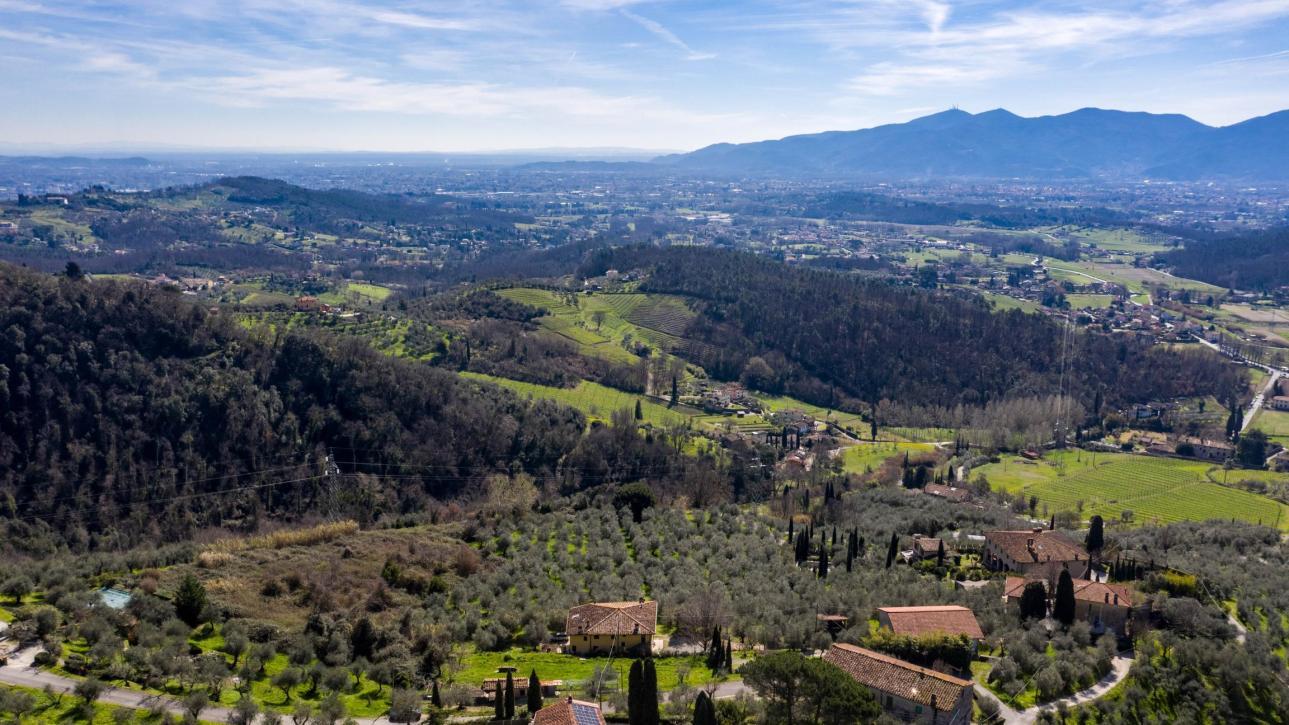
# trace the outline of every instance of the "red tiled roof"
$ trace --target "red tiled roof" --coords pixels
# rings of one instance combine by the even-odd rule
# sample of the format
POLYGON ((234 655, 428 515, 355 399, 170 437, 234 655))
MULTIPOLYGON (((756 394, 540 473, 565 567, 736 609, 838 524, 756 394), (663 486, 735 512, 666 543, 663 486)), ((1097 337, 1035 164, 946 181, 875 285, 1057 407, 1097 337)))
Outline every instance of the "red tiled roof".
POLYGON ((964 689, 971 690, 972 682, 919 666, 870 650, 852 645, 839 643, 833 645, 824 656, 824 660, 838 667, 865 686, 930 707, 934 695, 936 709, 943 712, 949 712, 953 710, 964 689))
POLYGON ((606 725, 598 704, 574 700, 570 698, 547 705, 536 713, 531 721, 532 725, 606 725))
POLYGON ((1007 531, 991 531, 984 534, 986 541, 994 545, 1017 563, 1054 561, 1061 562, 1088 559, 1085 549, 1060 531, 1042 529, 1037 531, 1031 530, 1007 531))
POLYGON ((1132 604, 1132 590, 1124 585, 1082 580, 1073 580, 1076 600, 1105 604, 1117 605, 1130 608, 1132 604))
POLYGON ((566 622, 566 632, 571 635, 599 634, 603 635, 652 634, 656 633, 657 617, 657 601, 615 602, 585 604, 570 609, 566 622))
POLYGON ((955 605, 933 605, 935 606, 882 607, 877 610, 886 614, 893 632, 903 635, 920 636, 936 633, 955 635, 963 634, 972 639, 983 639, 984 635, 972 610, 966 607, 955 605))

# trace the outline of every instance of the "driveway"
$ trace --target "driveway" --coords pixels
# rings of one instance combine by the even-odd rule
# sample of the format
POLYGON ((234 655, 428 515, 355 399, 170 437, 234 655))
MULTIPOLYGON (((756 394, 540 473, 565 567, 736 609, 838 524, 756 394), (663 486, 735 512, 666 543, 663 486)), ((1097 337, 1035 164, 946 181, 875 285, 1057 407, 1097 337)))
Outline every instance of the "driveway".
POLYGON ((1113 658, 1111 671, 1097 683, 1087 689, 1059 699, 1019 711, 1005 704, 984 686, 978 683, 973 686, 978 697, 994 701, 999 707, 999 721, 1012 725, 1031 725, 1036 722, 1040 713, 1047 710, 1054 710, 1060 706, 1072 707, 1094 701, 1105 695, 1126 677, 1134 659, 1127 655, 1118 655, 1113 658))

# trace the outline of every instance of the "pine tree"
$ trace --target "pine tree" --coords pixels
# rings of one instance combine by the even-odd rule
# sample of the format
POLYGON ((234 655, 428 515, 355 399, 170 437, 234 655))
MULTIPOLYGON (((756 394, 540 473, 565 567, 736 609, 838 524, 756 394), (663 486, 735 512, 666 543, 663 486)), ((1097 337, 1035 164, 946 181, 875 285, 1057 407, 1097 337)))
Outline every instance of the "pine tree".
POLYGON ((530 673, 527 694, 527 710, 529 715, 533 714, 541 709, 543 705, 541 689, 541 683, 534 669, 530 673))
POLYGON ((1075 596, 1072 578, 1068 570, 1062 570, 1058 582, 1052 614, 1054 618, 1067 627, 1074 622, 1075 615, 1075 596))
POLYGON ((705 691, 700 691, 695 701, 694 708, 694 713, 692 721, 694 725, 718 725, 714 703, 705 691))
POLYGON ((889 569, 894 563, 898 550, 898 534, 893 532, 891 539, 885 564, 885 568, 889 569))
POLYGON ((513 674, 508 671, 506 676, 504 706, 506 720, 514 719, 516 706, 513 674))
POLYGON ((206 590, 199 580, 191 574, 185 574, 173 598, 173 602, 177 617, 191 627, 195 626, 201 621, 202 613, 208 603, 206 590))

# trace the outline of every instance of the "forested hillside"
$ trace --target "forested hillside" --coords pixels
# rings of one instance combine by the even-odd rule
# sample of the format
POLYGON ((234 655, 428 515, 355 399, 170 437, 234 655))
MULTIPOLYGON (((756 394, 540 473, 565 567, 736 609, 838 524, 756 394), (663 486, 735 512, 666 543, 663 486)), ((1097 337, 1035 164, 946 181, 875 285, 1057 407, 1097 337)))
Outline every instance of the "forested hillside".
POLYGON ((1224 400, 1239 389, 1239 372, 1205 351, 1178 353, 1126 340, 1078 332, 1066 346, 1061 326, 1044 317, 1014 311, 996 313, 979 300, 907 288, 840 274, 788 267, 762 257, 711 249, 632 247, 598 252, 583 269, 584 274, 598 274, 609 268, 650 270, 643 290, 692 296, 702 312, 686 334, 709 345, 695 346, 690 354, 711 373, 726 379, 742 377, 761 390, 788 393, 822 405, 838 405, 848 396, 867 403, 887 399, 924 406, 978 405, 1007 396, 1053 395, 1063 388, 1091 410, 1098 395, 1106 403, 1213 394, 1224 400))
POLYGON ((452 373, 384 357, 360 341, 291 334, 270 339, 250 336, 230 320, 160 288, 134 284, 50 277, 0 264, 0 519, 8 528, 7 542, 35 548, 63 538, 75 547, 124 545, 144 540, 175 540, 206 524, 253 527, 261 516, 324 511, 367 517, 422 507, 428 497, 468 495, 475 484, 495 472, 550 474, 582 438, 585 422, 580 413, 548 402, 526 403, 501 389, 464 382, 452 373))
POLYGON ((1184 248, 1162 255, 1162 261, 1173 266, 1175 274, 1231 288, 1254 290, 1269 290, 1289 283, 1289 228, 1283 227, 1239 236, 1189 241, 1184 248))

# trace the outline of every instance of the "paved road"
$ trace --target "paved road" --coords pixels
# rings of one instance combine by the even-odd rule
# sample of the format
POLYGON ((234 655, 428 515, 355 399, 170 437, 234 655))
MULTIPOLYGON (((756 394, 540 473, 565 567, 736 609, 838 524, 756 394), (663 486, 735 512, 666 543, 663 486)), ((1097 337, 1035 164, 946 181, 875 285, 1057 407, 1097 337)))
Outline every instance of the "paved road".
POLYGON ((998 706, 1000 721, 1009 725, 1031 725, 1036 722, 1040 713, 1046 710, 1053 710, 1062 705, 1070 707, 1087 703, 1098 699, 1106 694, 1127 676, 1133 661, 1132 656, 1118 655, 1112 661, 1112 669, 1102 680, 1087 689, 1060 699, 1019 711, 1005 704, 984 686, 978 683, 974 687, 977 697, 995 702, 998 706))
MULTIPOLYGON (((0 669, 0 683, 42 690, 47 685, 56 692, 71 693, 79 681, 35 668, 32 663, 38 648, 30 647, 10 658, 9 663, 0 669)), ((171 698, 121 688, 109 687, 100 698, 100 702, 136 709, 148 709, 159 704, 172 714, 184 715, 184 708, 181 703, 171 698)), ((202 721, 224 723, 229 721, 234 713, 230 709, 219 707, 208 707, 199 714, 202 721)), ((384 716, 375 718, 362 718, 357 721, 365 725, 392 725, 384 716)))

